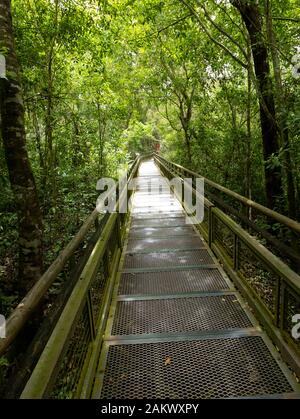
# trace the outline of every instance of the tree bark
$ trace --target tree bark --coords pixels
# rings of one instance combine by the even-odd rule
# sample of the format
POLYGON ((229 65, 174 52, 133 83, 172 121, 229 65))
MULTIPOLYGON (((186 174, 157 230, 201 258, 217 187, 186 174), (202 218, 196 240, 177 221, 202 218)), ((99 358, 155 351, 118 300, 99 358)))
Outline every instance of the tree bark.
POLYGON ((102 177, 105 171, 104 164, 104 143, 106 127, 106 122, 104 117, 102 117, 101 112, 100 104, 97 100, 97 113, 98 127, 99 147, 99 176, 102 177))
POLYGON ((270 164, 270 159, 274 156, 278 156, 280 148, 275 106, 273 87, 271 79, 270 68, 268 60, 268 51, 263 32, 262 19, 257 2, 252 0, 231 0, 232 5, 237 8, 240 13, 249 34, 259 95, 260 113, 261 128, 262 132, 265 177, 265 181, 267 204, 270 208, 274 209, 281 210, 280 200, 283 195, 281 169, 270 164))
POLYGON ((19 67, 15 51, 11 13, 10 0, 0 0, 0 46, 5 51, 7 80, 1 79, 1 87, 0 108, 2 123, 1 128, 6 160, 12 189, 17 208, 19 227, 19 280, 16 287, 22 293, 30 288, 41 275, 42 269, 42 220, 35 183, 26 148, 26 142, 24 122, 24 108, 19 73, 19 67))
POLYGON ((46 162, 48 166, 48 174, 51 180, 53 175, 54 163, 53 136, 53 105, 52 96, 53 92, 52 77, 53 77, 52 70, 52 60, 53 48, 51 48, 49 56, 47 78, 48 76, 47 84, 46 99, 46 109, 45 126, 46 162))
POLYGON ((294 175, 293 170, 293 165, 290 148, 289 131, 287 120, 287 111, 286 96, 282 81, 280 59, 277 47, 277 42, 273 26, 272 10, 271 7, 270 0, 265 0, 265 6, 268 40, 270 47, 274 71, 275 87, 275 96, 277 107, 281 140, 281 145, 284 151, 284 166, 286 177, 287 188, 288 211, 289 217, 295 219, 297 218, 297 211, 296 192, 294 175))
MULTIPOLYGON (((252 186, 251 177, 252 163, 251 159, 252 155, 252 130, 251 107, 252 82, 251 74, 252 61, 250 40, 248 38, 247 52, 248 60, 247 83, 247 126, 246 145, 245 172, 246 170, 245 185, 245 196, 250 199, 252 199, 252 186)), ((251 208, 249 208, 248 213, 248 218, 251 219, 251 208)))
POLYGON ((182 91, 177 93, 176 95, 179 101, 179 110, 180 112, 179 117, 184 134, 185 143, 186 143, 188 163, 191 167, 192 161, 192 155, 191 138, 190 125, 192 117, 192 107, 193 99, 195 88, 193 88, 190 94, 186 91, 182 91))
POLYGON ((188 164, 191 165, 192 163, 191 140, 190 134, 189 130, 189 126, 191 117, 191 109, 188 109, 186 113, 185 113, 183 108, 183 104, 181 102, 180 107, 180 120, 182 128, 184 133, 184 137, 186 145, 187 151, 188 164))
POLYGON ((39 163, 42 174, 44 176, 45 165, 43 152, 42 147, 41 135, 39 123, 36 111, 33 105, 33 109, 31 111, 33 125, 35 133, 36 147, 39 157, 39 163))

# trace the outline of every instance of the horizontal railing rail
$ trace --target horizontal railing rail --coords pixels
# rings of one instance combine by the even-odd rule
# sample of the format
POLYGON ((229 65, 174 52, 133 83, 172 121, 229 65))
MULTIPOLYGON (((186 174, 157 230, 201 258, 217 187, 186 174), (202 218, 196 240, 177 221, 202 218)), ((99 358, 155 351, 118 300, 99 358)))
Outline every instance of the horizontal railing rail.
MULTIPOLYGON (((32 315, 39 306, 46 293, 67 264, 71 259, 76 251, 83 242, 91 228, 96 224, 97 227, 100 215, 99 211, 96 207, 85 221, 77 233, 59 255, 42 276, 26 295, 9 317, 6 323, 6 336, 4 339, 0 339, 0 356, 3 356, 8 348, 23 328, 25 323, 29 320, 32 315)), ((127 175, 131 176, 132 171, 138 167, 139 158, 137 157, 133 163, 127 175)), ((112 191, 108 190, 101 196, 103 201, 110 196, 112 191)))
MULTIPOLYGON (((91 393, 109 311, 114 285, 116 281, 122 246, 126 230, 128 214, 119 212, 124 200, 128 200, 131 190, 118 188, 116 212, 107 215, 99 234, 77 280, 74 285, 39 358, 21 394, 21 398, 89 398, 91 393)), ((196 225, 214 253, 222 263, 228 274, 244 296, 271 338, 280 350, 283 357, 300 377, 300 341, 292 337, 293 316, 300 313, 300 276, 261 242, 244 229, 236 214, 232 218, 218 202, 218 194, 213 202, 207 197, 199 197, 196 189, 192 187, 193 194, 204 201, 204 220, 196 225)), ((48 272, 47 287, 44 279, 31 297, 22 301, 26 304, 24 317, 22 307, 18 307, 10 321, 10 332, 15 331, 15 336, 10 338, 10 344, 22 329, 51 285, 48 272)), ((185 177, 200 177, 199 175, 169 161, 154 153, 155 162, 168 179, 179 177, 182 183, 185 177)), ((131 167, 127 181, 133 180, 143 156, 136 159, 131 167)), ((106 203, 111 198, 112 190, 108 190, 101 195, 102 201, 106 203)), ((51 278, 53 282, 60 271, 55 260, 51 278)), ((287 219, 276 212, 276 221, 282 220, 287 228, 287 219)), ((63 254, 63 265, 67 263, 73 253, 63 254)), ((271 217, 270 210, 263 207, 264 215, 271 217)), ((293 232, 297 233, 294 220, 290 220, 293 232)))
MULTIPOLYGON (((204 219, 197 227, 215 254, 221 262, 229 275, 251 306, 261 323, 266 329, 271 338, 280 350, 284 358, 292 367, 298 376, 300 376, 300 339, 295 339, 291 334, 294 326, 293 319, 294 315, 300 314, 300 276, 282 260, 274 254, 220 208, 217 202, 212 202, 204 198, 204 219)), ((181 177, 183 183, 183 177, 197 176, 196 174, 155 154, 155 161, 167 178, 181 177)), ((261 211, 288 226, 295 232, 299 231, 300 225, 292 220, 271 211, 264 207, 258 206, 261 211)), ((250 205, 257 205, 250 201, 250 205)))
POLYGON ((27 381, 49 338, 67 302, 74 287, 78 280, 107 221, 107 214, 100 219, 95 231, 85 239, 64 269, 52 285, 59 284, 59 289, 55 286, 52 293, 51 287, 42 300, 43 312, 39 309, 38 314, 34 316, 35 327, 31 334, 31 321, 22 328, 22 333, 14 340, 12 345, 8 349, 5 355, 11 367, 2 369, 2 374, 5 378, 5 385, 2 386, 2 392, 1 396, 10 399, 19 397, 27 381), (22 336, 26 336, 26 342, 22 343, 22 336))
POLYGON ((192 178, 193 180, 200 177, 204 179, 205 185, 205 194, 208 199, 240 224, 246 230, 260 238, 267 247, 274 253, 280 257, 294 270, 300 272, 300 223, 247 198, 204 177, 200 174, 165 159, 158 154, 154 153, 155 158, 171 170, 175 176, 186 177, 192 178))
MULTIPOLYGON (((97 357, 94 352, 100 350, 103 331, 108 312, 112 289, 120 256, 123 234, 126 224, 127 214, 118 212, 119 205, 129 198, 130 190, 126 188, 118 191, 118 198, 116 211, 109 215, 108 220, 83 270, 79 280, 75 286, 55 327, 22 393, 21 398, 68 398, 79 397, 81 392, 88 393, 93 380, 94 369, 96 365, 97 357)), ((128 177, 128 182, 134 177, 139 165, 140 158, 136 158, 128 177)), ((103 205, 111 198, 111 190, 101 195, 103 205)), ((97 212, 101 210, 98 205, 97 212)))
MULTIPOLYGON (((17 355, 20 359, 12 369, 8 371, 6 382, 11 384, 4 390, 7 397, 17 397, 24 385, 32 369, 46 344, 64 307, 77 283, 81 282, 80 278, 89 259, 93 254, 97 244, 103 235, 110 218, 107 214, 101 213, 99 206, 90 214, 78 232, 60 254, 11 314, 7 321, 6 328, 6 338, 0 340, 0 355, 5 356, 14 364, 17 355), (52 286, 66 269, 70 271, 59 294, 53 301, 50 308, 46 312, 46 318, 40 318, 40 327, 38 327, 34 336, 30 338, 28 350, 26 348, 20 349, 19 336, 27 332, 27 325, 35 312, 39 312, 40 308, 47 297, 52 286), (78 260, 79 248, 82 255, 78 260), (16 370, 21 367, 21 373, 16 370), (18 355, 18 351, 23 353, 18 355), (32 350, 29 354, 30 347, 32 350)), ((101 201, 106 205, 112 194, 116 192, 120 203, 122 192, 122 199, 127 199, 124 193, 117 187, 106 191, 101 194, 101 201)), ((137 157, 131 165, 127 173, 128 179, 133 177, 139 166, 140 157, 137 157)), ((119 214, 116 221, 118 228, 123 225, 127 214, 119 214)), ((104 256, 108 258, 111 256, 106 252, 104 256)))
MULTIPOLYGON (((78 282, 75 286, 55 327, 22 393, 20 398, 68 398, 81 397, 82 392, 88 397, 93 382, 97 359, 97 354, 101 347, 101 341, 110 303, 111 296, 120 256, 124 231, 128 214, 117 211, 124 201, 128 199, 131 191, 125 187, 118 191, 118 199, 115 211, 109 215, 108 220, 83 270, 78 282)), ((128 183, 134 177, 139 165, 140 157, 135 162, 128 178, 128 183)), ((112 197, 110 189, 105 194, 101 195, 103 205, 112 197)), ((97 212, 101 210, 98 204, 97 212)))

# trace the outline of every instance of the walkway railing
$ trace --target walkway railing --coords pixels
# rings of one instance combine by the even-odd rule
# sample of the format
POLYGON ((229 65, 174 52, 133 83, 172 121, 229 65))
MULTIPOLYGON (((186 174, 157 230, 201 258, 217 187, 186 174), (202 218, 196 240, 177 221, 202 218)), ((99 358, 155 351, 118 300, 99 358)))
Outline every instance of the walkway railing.
MULTIPOLYGON (((205 185, 205 193, 207 198, 219 208, 240 224, 243 228, 259 237, 271 251, 279 256, 284 257, 285 262, 300 274, 300 223, 297 222, 281 214, 255 202, 204 177, 205 185)), ((175 163, 167 161, 160 156, 156 154, 156 158, 162 162, 177 175, 183 177, 188 177, 194 179, 202 176, 175 163)))
MULTIPOLYGON (((118 265, 123 234, 127 219, 127 214, 119 213, 117 208, 123 200, 127 200, 131 192, 127 187, 121 190, 117 189, 118 200, 116 213, 103 215, 99 213, 99 208, 95 209, 84 223, 79 231, 41 278, 29 292, 14 311, 8 320, 6 329, 7 337, 0 340, 0 355, 4 355, 7 350, 16 340, 19 334, 43 301, 47 292, 58 276, 69 262, 73 260, 75 252, 84 241, 94 225, 98 228, 101 221, 101 228, 88 259, 82 267, 76 282, 72 280, 73 288, 43 352, 27 384, 22 397, 32 397, 39 398, 48 397, 63 398, 76 397, 82 391, 87 391, 93 376, 93 368, 97 360, 96 353, 92 349, 100 346, 101 332, 107 316, 112 288, 112 284, 118 265), (93 359, 89 358, 93 353, 93 359)), ((141 158, 136 158, 128 173, 128 182, 134 178, 141 158)), ((106 204, 116 190, 112 188, 101 194, 102 202, 106 204)))
MULTIPOLYGON (((240 225, 247 220, 246 224, 266 239, 265 232, 257 227, 253 228, 253 222, 227 204, 217 195, 218 191, 234 199, 248 210, 253 209, 260 215, 279 223, 294 235, 300 235, 300 224, 284 216, 245 198, 204 178, 205 182, 205 196, 204 221, 197 226, 218 258, 222 261, 227 272, 236 285, 244 295, 272 339, 277 345, 286 361, 292 366, 296 373, 300 377, 300 339, 296 340, 292 336, 292 330, 295 325, 293 321, 293 316, 300 313, 300 276, 282 260, 274 254, 240 225), (241 223, 236 222, 223 211, 224 207, 227 212, 232 213, 235 219, 241 223), (212 187, 216 190, 214 194, 207 190, 207 185, 212 187), (217 198, 212 201, 206 198, 217 198)), ((175 177, 196 179, 202 176, 165 159, 159 155, 155 154, 155 159, 162 172, 170 179, 175 177)), ((291 258, 297 263, 300 254, 292 253, 291 249, 285 248, 291 258)), ((272 247, 280 245, 278 239, 268 237, 271 241, 272 247)))
MULTIPOLYGON (((108 215, 103 219, 100 233, 74 284, 66 303, 22 393, 21 398, 86 398, 90 397, 101 346, 120 258, 128 215, 117 212, 108 215)), ((204 200, 204 220, 197 227, 236 285, 243 294, 272 339, 281 351, 284 358, 300 377, 300 341, 292 338, 293 316, 300 313, 300 276, 290 267, 271 251, 277 242, 272 240, 269 250, 259 239, 264 236, 253 237, 250 233, 250 224, 245 222, 245 216, 250 223, 255 222, 253 217, 235 212, 230 216, 230 205, 222 199, 222 205, 218 193, 223 194, 243 205, 247 210, 252 209, 269 220, 272 219, 297 236, 300 232, 300 224, 205 179, 205 183, 216 190, 213 196, 210 190, 206 190, 206 196, 204 200), (244 230, 245 223, 249 231, 244 230)), ((84 239, 87 233, 99 217, 99 213, 95 210, 84 224, 78 233, 13 313, 8 322, 8 338, 0 341, 0 355, 4 354, 7 349, 14 341, 34 311, 39 307, 47 291, 84 239)), ((198 174, 166 160, 155 153, 153 158, 167 178, 186 177, 199 178, 198 174)), ((141 158, 137 158, 131 167, 128 178, 128 182, 135 177, 141 158)), ((119 191, 118 206, 128 197, 128 191, 119 191)), ((104 199, 110 199, 112 191, 104 192, 104 199)), ((295 257, 293 263, 297 262, 295 257)))

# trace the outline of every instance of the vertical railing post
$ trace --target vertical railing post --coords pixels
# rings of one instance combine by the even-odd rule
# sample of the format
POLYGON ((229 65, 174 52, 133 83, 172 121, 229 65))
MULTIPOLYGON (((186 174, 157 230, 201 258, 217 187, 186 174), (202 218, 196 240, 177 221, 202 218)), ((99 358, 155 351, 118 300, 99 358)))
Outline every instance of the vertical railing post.
POLYGON ((286 291, 286 285, 284 281, 280 281, 280 283, 278 289, 278 301, 276 301, 276 308, 275 313, 277 310, 277 312, 275 320, 277 324, 281 331, 285 330, 284 329, 284 319, 285 313, 286 297, 285 299, 286 291))
POLYGON ((208 244, 211 249, 214 238, 214 228, 213 211, 213 205, 209 205, 208 208, 208 244))
POLYGON ((234 269, 235 271, 239 270, 239 240, 237 235, 235 233, 234 235, 234 242, 233 259, 233 263, 234 269))
POLYGON ((110 257, 109 252, 110 251, 106 250, 104 255, 103 258, 104 272, 104 276, 105 274, 108 278, 110 274, 110 257))
POLYGON ((96 232, 97 231, 99 227, 100 223, 99 220, 99 216, 97 216, 94 223, 95 227, 96 232))
POLYGON ((182 190, 181 197, 181 202, 182 200, 181 204, 183 205, 185 201, 185 186, 183 178, 181 182, 182 186, 181 192, 182 190))
POLYGON ((94 314, 93 309, 91 293, 90 289, 89 288, 87 295, 87 303, 86 301, 88 312, 89 320, 89 324, 91 337, 91 341, 93 341, 94 340, 96 335, 95 330, 94 314))
POLYGON ((119 210, 117 213, 116 227, 117 229, 117 238, 118 248, 121 249, 122 247, 122 235, 120 215, 119 210))
POLYGON ((75 253, 73 253, 70 258, 69 261, 69 271, 72 272, 75 267, 76 263, 76 260, 75 253))
MULTIPOLYGON (((275 314, 274 312, 275 318, 274 317, 275 323, 275 324, 278 328, 280 325, 280 318, 282 317, 280 313, 280 309, 281 303, 280 305, 281 295, 281 280, 277 277, 276 281, 275 298, 275 314)), ((282 302, 282 305, 284 305, 284 302, 282 302)))

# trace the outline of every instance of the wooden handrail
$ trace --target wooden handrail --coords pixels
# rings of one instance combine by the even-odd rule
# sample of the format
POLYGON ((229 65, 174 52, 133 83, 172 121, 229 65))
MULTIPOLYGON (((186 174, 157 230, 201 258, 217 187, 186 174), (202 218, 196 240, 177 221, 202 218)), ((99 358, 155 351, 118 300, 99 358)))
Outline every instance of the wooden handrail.
MULTIPOLYGON (((288 318, 287 310, 289 309, 287 296, 290 292, 295 300, 295 309, 300 300, 300 276, 283 261, 242 227, 221 209, 217 207, 218 200, 214 200, 214 205, 205 199, 205 207, 208 212, 208 224, 204 227, 200 224, 196 226, 208 242, 209 246, 217 258, 221 261, 224 268, 236 286, 242 293, 258 318, 275 344, 279 348, 284 359, 299 376, 300 372, 300 355, 298 345, 293 341, 289 327, 285 322, 288 318), (243 263, 240 254, 243 247, 253 256, 254 264, 256 260, 260 261, 262 272, 266 271, 269 275, 274 287, 272 297, 272 309, 261 294, 243 274, 242 268, 248 269, 243 263), (229 253, 222 239, 218 239, 216 231, 219 220, 232 237, 232 247, 229 253)), ((240 198, 243 203, 253 203, 252 207, 258 209, 262 208, 264 214, 278 221, 292 229, 291 224, 295 227, 294 232, 299 232, 299 224, 281 215, 228 190, 212 182, 208 181, 220 191, 229 191, 231 196, 240 198)), ((169 179, 179 175, 182 178, 189 175, 200 177, 199 175, 165 159, 155 154, 155 158, 159 166, 169 179)), ((247 256, 247 263, 251 263, 251 257, 247 256)), ((251 276, 251 270, 247 274, 251 276)), ((262 282, 262 286, 268 287, 262 282)), ((236 216, 241 219, 238 213, 236 216)))
MULTIPOLYGON (((127 198, 127 188, 122 188, 119 192, 119 198, 116 204, 115 210, 110 216, 81 274, 80 279, 75 286, 65 307, 49 339, 47 344, 36 365, 22 393, 21 398, 44 398, 50 392, 58 372, 62 356, 67 346, 75 327, 76 322, 87 300, 87 296, 91 288, 91 284, 95 277, 113 234, 115 228, 118 224, 120 203, 127 198)), ((100 323, 104 323, 108 313, 110 297, 108 296, 99 314, 100 323)), ((118 255, 112 264, 115 273, 118 265, 120 254, 120 242, 116 250, 118 255)), ((132 170, 127 180, 130 181, 134 175, 139 164, 140 159, 138 159, 132 170)), ((111 283, 114 280, 115 274, 111 272, 109 282, 109 286, 112 292, 111 283)), ((110 194, 109 190, 102 200, 103 203, 110 194)), ((97 341, 99 340, 99 332, 96 331, 97 341)), ((99 328, 103 330, 103 325, 99 328)), ((94 365, 96 360, 93 360, 94 365)))
POLYGON ((197 173, 173 162, 168 161, 156 153, 153 155, 158 159, 170 164, 175 167, 186 173, 188 173, 194 177, 199 177, 203 178, 206 183, 216 189, 235 199, 240 202, 247 207, 252 208, 258 211, 268 217, 273 219, 278 222, 284 225, 296 233, 300 235, 300 223, 273 210, 272 210, 245 197, 204 177, 197 173))
POLYGON ((212 211, 217 217, 220 220, 238 237, 242 240, 260 260, 281 278, 290 286, 296 291, 300 294, 300 276, 295 272, 291 268, 264 246, 248 233, 233 220, 221 210, 215 207, 214 207, 212 211))
POLYGON ((82 309, 91 283, 98 269, 101 260, 105 252, 112 231, 117 219, 117 214, 112 214, 104 229, 102 237, 97 243, 81 275, 80 281, 78 281, 72 293, 44 350, 22 394, 21 398, 43 398, 51 385, 51 382, 56 371, 61 355, 72 332, 74 323, 82 309))
MULTIPOLYGON (((6 351, 18 335, 26 323, 30 318, 32 314, 37 308, 41 302, 44 296, 66 264, 83 241, 87 233, 98 217, 101 209, 99 205, 88 217, 85 221, 76 235, 72 239, 33 287, 28 292, 9 317, 6 323, 6 337, 0 340, 0 356, 3 356, 6 351)), ((102 194, 102 202, 104 203, 116 189, 111 188, 102 194)), ((137 156, 128 173, 132 173, 139 164, 140 158, 137 156)))

